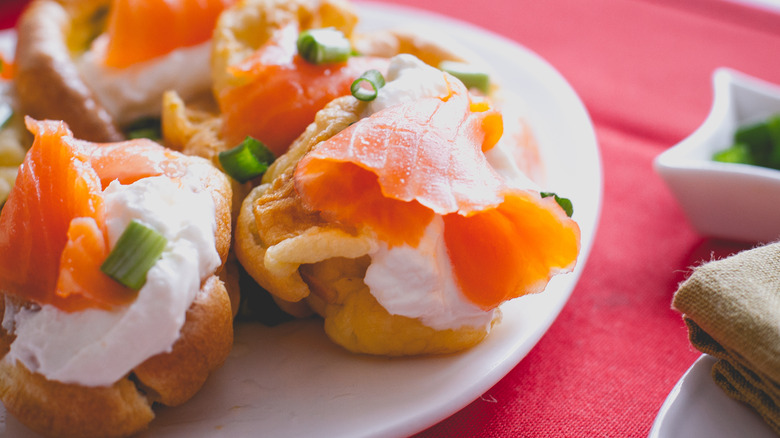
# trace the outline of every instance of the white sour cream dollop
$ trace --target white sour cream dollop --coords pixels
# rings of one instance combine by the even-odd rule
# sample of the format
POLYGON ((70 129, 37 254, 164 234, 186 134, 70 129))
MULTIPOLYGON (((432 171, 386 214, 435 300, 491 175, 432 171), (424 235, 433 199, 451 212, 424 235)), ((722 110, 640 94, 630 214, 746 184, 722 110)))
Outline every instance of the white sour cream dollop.
POLYGON ((160 115, 162 108, 162 95, 165 91, 174 90, 185 100, 211 88, 210 55, 211 45, 208 41, 194 46, 177 49, 165 55, 121 69, 108 67, 103 64, 108 36, 103 35, 96 39, 90 50, 84 53, 78 61, 78 67, 84 80, 95 94, 98 100, 121 126, 142 117, 160 115))
POLYGON ((427 227, 425 234, 416 248, 406 245, 388 248, 387 244, 380 243, 380 249, 370 255, 371 261, 366 273, 364 281, 369 287, 371 293, 389 313, 418 319, 424 324, 437 330, 456 329, 465 326, 480 328, 489 328, 495 311, 485 311, 475 305, 464 297, 456 282, 443 236, 444 224, 442 218, 437 215, 427 227))
POLYGON ((109 240, 112 247, 132 219, 137 219, 161 232, 169 240, 163 254, 147 275, 147 281, 132 304, 109 311, 94 309, 68 313, 49 305, 28 309, 13 307, 7 299, 3 327, 16 334, 16 338, 4 360, 21 362, 31 371, 39 373, 51 380, 88 386, 105 386, 113 384, 150 356, 169 351, 178 337, 188 309, 200 289, 201 281, 219 266, 220 258, 215 246, 215 206, 209 193, 198 189, 185 178, 177 181, 164 177, 149 177, 126 186, 114 181, 104 190, 109 240))

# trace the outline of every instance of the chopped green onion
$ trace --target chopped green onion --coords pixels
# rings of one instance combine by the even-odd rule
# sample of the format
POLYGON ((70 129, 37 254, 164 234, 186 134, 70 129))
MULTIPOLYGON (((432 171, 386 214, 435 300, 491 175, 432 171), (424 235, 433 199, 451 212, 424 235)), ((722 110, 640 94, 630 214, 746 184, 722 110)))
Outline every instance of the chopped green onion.
POLYGON ((141 289, 145 283, 148 271, 159 259, 167 243, 167 239, 157 231, 136 220, 132 220, 117 241, 115 246, 101 266, 101 271, 128 287, 136 291, 141 289))
POLYGON ((544 198, 552 196, 556 202, 564 211, 568 217, 572 217, 573 213, 573 205, 570 199, 560 197, 556 194, 552 192, 540 192, 541 197, 544 198))
POLYGON ((746 145, 757 164, 760 163, 766 164, 773 145, 771 132, 768 123, 764 122, 739 128, 734 135, 734 139, 735 143, 741 143, 746 145))
POLYGON ((151 117, 146 117, 134 121, 125 129, 126 135, 129 139, 146 138, 157 141, 162 138, 162 132, 161 121, 159 118, 151 117))
POLYGON ((242 183, 261 175, 266 171, 275 158, 272 152, 261 142, 253 138, 248 136, 242 143, 231 149, 219 153, 218 157, 224 171, 234 179, 242 183))
POLYGON ((772 144, 767 154, 767 166, 776 169, 780 169, 780 116, 773 116, 767 122, 767 126, 770 133, 772 144))
POLYGON ((372 69, 365 72, 351 84, 351 94, 360 101, 372 101, 377 97, 379 89, 385 85, 385 80, 381 73, 377 70, 372 69), (370 90, 362 86, 364 82, 371 86, 370 90))
POLYGON ((775 115, 762 122, 739 127, 734 134, 733 143, 729 148, 714 153, 712 157, 714 161, 730 163, 736 163, 756 165, 780 170, 780 115, 775 115))
POLYGON ((753 161, 753 157, 746 143, 736 143, 730 148, 716 152, 713 156, 714 160, 719 162, 730 163, 755 164, 753 161))
POLYGON ((13 109, 8 103, 4 102, 0 102, 0 129, 4 128, 11 119, 14 113, 13 109))
POLYGON ((344 62, 350 57, 352 50, 350 41, 346 38, 342 32, 334 28, 323 28, 306 30, 299 35, 297 42, 297 49, 300 55, 307 61, 314 64, 318 64, 336 62, 344 62))
POLYGON ((442 61, 439 65, 439 69, 444 71, 454 76, 463 82, 464 85, 468 88, 475 88, 485 93, 489 93, 490 81, 488 73, 471 64, 461 62, 449 61, 442 61))

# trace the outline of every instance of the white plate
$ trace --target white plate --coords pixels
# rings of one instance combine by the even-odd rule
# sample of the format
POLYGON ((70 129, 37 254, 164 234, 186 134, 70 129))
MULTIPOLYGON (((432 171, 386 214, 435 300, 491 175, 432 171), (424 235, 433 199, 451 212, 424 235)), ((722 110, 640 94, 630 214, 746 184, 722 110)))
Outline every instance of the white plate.
POLYGON ((758 438, 778 438, 757 413, 744 404, 728 397, 711 378, 711 371, 716 359, 707 355, 702 355, 683 376, 670 393, 660 410, 649 435, 650 438, 685 438, 696 437, 719 438, 745 437, 758 438))
MULTIPOLYGON (((358 3, 364 27, 375 29, 403 24, 424 26, 432 32, 446 34, 478 53, 506 78, 505 86, 520 95, 532 112, 530 120, 548 167, 549 188, 573 200, 576 218, 582 230, 582 250, 575 272, 554 278, 544 293, 517 299, 503 306, 504 319, 483 343, 461 354, 433 357, 393 359, 352 355, 331 344, 324 335, 320 320, 295 321, 271 328, 256 324, 237 325, 234 349, 223 367, 211 377, 202 390, 189 402, 177 408, 158 410, 158 417, 141 437, 242 436, 284 437, 308 436, 333 437, 400 437, 419 432, 458 411, 492 387, 522 359, 547 330, 567 300, 589 255, 600 210, 602 186, 599 152, 589 116, 579 98, 562 76, 541 58, 513 42, 465 23, 416 10, 371 3, 358 3)), ((9 414, 0 433, 4 437, 35 437, 9 414)))

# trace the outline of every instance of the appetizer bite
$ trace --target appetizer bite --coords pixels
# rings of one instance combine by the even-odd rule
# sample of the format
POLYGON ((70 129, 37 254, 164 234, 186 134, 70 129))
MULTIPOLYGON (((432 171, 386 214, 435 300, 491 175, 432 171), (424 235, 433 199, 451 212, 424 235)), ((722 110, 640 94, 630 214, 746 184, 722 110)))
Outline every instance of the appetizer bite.
POLYGON ((231 232, 231 194, 228 179, 205 159, 178 154, 146 139, 100 144, 76 139, 64 122, 25 120, 35 139, 22 164, 14 187, 0 215, 0 306, 4 308, 0 340, 0 398, 8 411, 30 428, 48 436, 109 437, 130 435, 144 429, 154 417, 153 404, 178 405, 195 395, 209 375, 224 362, 232 346, 232 311, 227 291, 218 276, 228 254, 231 232))
POLYGON ((17 65, 16 86, 24 113, 40 119, 47 118, 66 121, 78 138, 94 141, 119 141, 138 129, 159 128, 163 92, 173 89, 190 100, 202 95, 209 99, 211 86, 210 67, 210 40, 215 23, 221 11, 235 0, 34 0, 24 12, 18 24, 17 65))
POLYGON ((369 66, 387 64, 385 59, 352 56, 349 38, 358 18, 348 4, 340 0, 247 0, 228 8, 221 14, 214 31, 211 61, 213 106, 194 102, 174 91, 165 94, 163 104, 163 138, 170 148, 216 160, 218 154, 236 146, 248 136, 261 140, 276 156, 283 154, 292 142, 314 119, 315 113, 335 97, 348 94, 351 82, 369 66), (313 50, 298 50, 316 38, 311 33, 323 33, 340 45, 338 49, 322 57, 313 50))
POLYGON ((480 343, 500 317, 499 304, 525 294, 541 292, 553 275, 571 270, 577 261, 580 235, 567 200, 541 191, 521 171, 514 149, 528 147, 516 143, 517 137, 505 137, 502 115, 484 94, 469 91, 462 81, 409 55, 398 55, 390 61, 385 78, 375 70, 354 83, 352 96, 340 97, 327 105, 285 155, 276 160, 242 204, 237 223, 235 249, 242 266, 289 312, 303 317, 310 309, 323 317, 327 336, 350 351, 391 356, 456 352, 480 343), (366 82, 371 84, 370 91, 360 87, 366 82))
POLYGON ((277 156, 281 155, 314 119, 316 112, 336 97, 348 94, 351 83, 364 71, 371 68, 384 69, 387 59, 353 55, 349 37, 358 18, 348 5, 340 1, 275 1, 261 0, 244 2, 228 10, 220 18, 214 38, 214 92, 218 102, 223 123, 221 135, 230 144, 237 144, 248 135, 260 140, 277 156))

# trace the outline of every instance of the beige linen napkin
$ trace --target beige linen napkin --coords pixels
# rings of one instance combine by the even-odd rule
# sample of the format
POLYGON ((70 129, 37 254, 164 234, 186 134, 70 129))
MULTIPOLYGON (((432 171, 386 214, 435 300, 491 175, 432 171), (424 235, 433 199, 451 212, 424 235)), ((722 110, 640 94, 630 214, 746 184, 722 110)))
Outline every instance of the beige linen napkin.
POLYGON ((689 332, 690 341, 695 348, 719 359, 711 372, 715 381, 730 397, 748 403, 758 412, 776 433, 780 434, 780 242, 738 253, 726 259, 707 263, 695 269, 692 275, 680 286, 673 299, 673 307, 682 313, 689 332))

